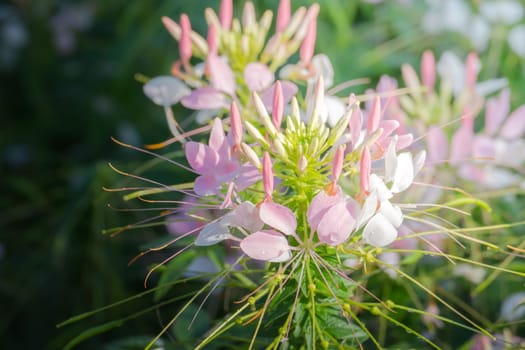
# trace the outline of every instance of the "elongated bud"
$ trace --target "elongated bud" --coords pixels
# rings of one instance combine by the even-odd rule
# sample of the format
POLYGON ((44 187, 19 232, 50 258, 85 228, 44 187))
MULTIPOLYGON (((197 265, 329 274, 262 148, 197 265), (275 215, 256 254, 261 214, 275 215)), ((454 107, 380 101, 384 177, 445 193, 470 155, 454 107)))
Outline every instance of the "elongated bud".
POLYGON ((251 26, 256 23, 255 9, 253 4, 251 1, 247 1, 249 2, 246 2, 243 9, 242 18, 242 23, 244 28, 247 28, 251 26))
POLYGON ((174 21, 170 18, 164 15, 161 19, 163 24, 168 31, 172 36, 172 37, 178 41, 180 41, 181 33, 181 29, 179 25, 174 21))
POLYGON ((228 30, 232 27, 231 26, 233 15, 233 0, 223 0, 221 2, 219 18, 220 16, 220 22, 223 29, 228 30))
POLYGON ((242 144, 241 142, 241 149, 243 153, 246 157, 250 163, 259 169, 261 169, 262 165, 257 155, 253 149, 250 146, 243 142, 242 144))
POLYGON ((309 122, 309 127, 311 130, 318 127, 321 123, 321 111, 324 105, 324 80, 321 74, 318 78, 314 94, 314 103, 311 116, 309 122))
POLYGON ((248 134, 255 139, 255 141, 259 143, 259 145, 263 146, 263 147, 267 148, 271 147, 269 145, 257 128, 247 121, 246 120, 244 124, 248 134))
POLYGON ((265 127, 270 136, 275 137, 276 133, 277 135, 277 130, 273 124, 273 123, 268 113, 264 104, 256 92, 252 92, 252 96, 254 104, 259 116, 265 127))
POLYGON ((381 105, 379 96, 375 96, 370 113, 368 117, 367 129, 367 133, 370 134, 376 130, 379 126, 381 115, 381 105))
POLYGON ((272 201, 272 194, 274 185, 273 180, 274 175, 273 172, 273 166, 269 155, 266 151, 263 156, 263 163, 262 167, 263 169, 263 182, 265 197, 264 201, 272 201))
POLYGON ((298 169, 300 173, 303 173, 305 171, 308 164, 308 161, 304 155, 301 155, 301 156, 298 161, 298 169))
POLYGON ((476 53, 472 52, 470 53, 469 53, 466 59, 466 75, 465 79, 467 87, 473 89, 475 86, 477 80, 477 76, 480 68, 480 64, 479 59, 476 53))
POLYGON ((283 94, 282 87, 280 81, 277 81, 275 85, 273 98, 272 119, 274 125, 278 130, 280 127, 282 122, 283 114, 283 94))
POLYGON ((207 41, 208 47, 208 54, 211 55, 217 55, 218 51, 217 46, 217 31, 215 25, 211 24, 208 29, 207 41))
POLYGON ((332 176, 331 178, 333 183, 337 182, 342 172, 343 166, 344 154, 345 146, 344 144, 339 146, 336 152, 333 163, 332 172, 332 176))
POLYGON ((236 102, 232 102, 231 104, 230 113, 230 117, 232 136, 235 148, 236 147, 240 147, 240 145, 242 141, 242 135, 243 131, 240 113, 237 106, 236 102))
POLYGON ((369 186, 371 171, 371 157, 369 148, 365 146, 362 153, 360 163, 360 189, 362 194, 369 194, 369 186))
POLYGON ((402 74, 403 79, 408 88, 410 88, 412 93, 418 93, 419 95, 420 83, 417 74, 412 66, 408 64, 403 64, 401 68, 402 74))
POLYGON ((276 22, 276 32, 279 33, 284 31, 289 22, 291 17, 290 0, 281 0, 278 8, 276 22))
POLYGON ((429 92, 432 92, 434 89, 436 75, 435 58, 432 51, 428 50, 423 53, 421 65, 421 73, 423 85, 427 88, 429 92))
POLYGON ((317 13, 310 21, 308 25, 307 32, 300 49, 300 58, 301 62, 305 65, 309 64, 313 56, 315 45, 317 30, 317 13))
POLYGON ((349 126, 351 135, 352 147, 354 148, 356 147, 360 137, 363 120, 361 109, 360 109, 358 105, 355 110, 353 110, 349 120, 349 126))
POLYGON ((275 150, 279 155, 285 158, 287 157, 286 151, 282 143, 279 139, 279 137, 277 137, 272 141, 275 150))
POLYGON ((180 17, 181 37, 179 43, 179 48, 181 60, 185 67, 189 65, 189 61, 192 55, 191 26, 190 20, 186 14, 182 14, 180 17))

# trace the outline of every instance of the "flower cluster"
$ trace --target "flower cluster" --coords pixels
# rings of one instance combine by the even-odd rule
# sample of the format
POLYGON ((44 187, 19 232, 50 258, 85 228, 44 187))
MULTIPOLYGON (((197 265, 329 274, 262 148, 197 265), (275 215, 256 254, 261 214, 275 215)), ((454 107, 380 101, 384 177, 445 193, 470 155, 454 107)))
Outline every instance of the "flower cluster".
MULTIPOLYGON (((166 186, 159 191, 139 194, 156 194, 176 189, 188 198, 169 220, 168 227, 179 236, 173 242, 191 237, 191 243, 166 261, 191 248, 197 251, 227 247, 231 265, 214 259, 220 275, 208 283, 219 285, 228 273, 252 263, 259 267, 257 277, 251 278, 251 271, 238 278, 242 288, 251 291, 237 303, 242 305, 202 338, 197 349, 218 338, 236 324, 247 325, 258 319, 249 347, 253 348, 265 319, 270 325, 267 330, 268 348, 285 347, 358 348, 365 340, 380 348, 379 342, 359 317, 364 312, 399 325, 388 313, 404 309, 393 301, 383 302, 364 286, 373 270, 404 278, 428 294, 427 308, 419 313, 427 327, 442 327, 444 322, 457 323, 439 315, 437 301, 469 325, 464 327, 488 335, 484 330, 401 269, 401 256, 428 254, 462 262, 468 261, 441 248, 442 236, 458 237, 489 248, 494 246, 461 233, 456 224, 433 214, 431 210, 454 209, 454 204, 437 204, 438 196, 416 197, 413 185, 438 176, 437 164, 447 161, 463 179, 474 180, 490 188, 512 185, 524 180, 516 171, 525 161, 522 156, 509 156, 509 150, 524 149, 525 119, 523 106, 509 114, 509 91, 504 88, 498 98, 484 97, 503 88, 506 80, 477 83, 480 64, 476 54, 469 54, 464 65, 449 52, 437 63, 429 50, 422 57, 421 78, 409 64, 401 67, 407 93, 400 96, 396 80, 384 75, 376 88, 359 97, 352 93, 342 98, 333 94, 334 72, 327 55, 314 55, 318 4, 291 13, 289 0, 281 0, 272 33, 272 11, 266 11, 258 21, 251 1, 244 5, 241 20, 233 18, 233 1, 222 0, 219 14, 206 8, 207 39, 192 30, 189 18, 182 14, 178 23, 166 17, 161 20, 179 44, 180 59, 173 64, 170 75, 153 78, 144 84, 144 93, 155 103, 163 107, 173 139, 149 148, 159 148, 179 140, 188 166, 173 162, 196 176, 192 183, 184 187, 166 186), (177 103, 196 112, 195 121, 205 125, 196 132, 184 132, 170 108, 177 103), (485 109, 484 128, 475 128, 475 117, 485 109), (208 138, 197 139, 202 130, 210 131, 208 138), (455 123, 461 125, 453 132, 445 133, 455 123), (289 62, 298 50, 299 62, 289 62)), ((432 340, 416 332, 430 347, 439 348, 432 340)))

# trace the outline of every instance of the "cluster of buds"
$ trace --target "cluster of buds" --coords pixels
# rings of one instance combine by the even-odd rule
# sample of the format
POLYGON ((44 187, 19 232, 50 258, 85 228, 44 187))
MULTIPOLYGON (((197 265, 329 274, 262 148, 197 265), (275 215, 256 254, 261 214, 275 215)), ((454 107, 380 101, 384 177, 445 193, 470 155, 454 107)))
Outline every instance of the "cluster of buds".
MULTIPOLYGON (((292 14, 289 0, 280 1, 273 35, 268 38, 272 22, 273 13, 267 10, 257 22, 253 3, 245 2, 241 21, 233 17, 233 0, 222 0, 219 16, 210 7, 204 11, 209 30, 206 39, 192 30, 190 21, 184 13, 178 23, 167 17, 162 18, 164 25, 179 44, 180 59, 173 64, 170 76, 162 76, 149 80, 144 86, 145 93, 156 103, 163 106, 173 105, 179 102, 186 108, 198 111, 195 119, 201 123, 206 123, 215 116, 226 112, 232 102, 236 102, 241 109, 248 105, 252 92, 258 92, 268 108, 275 92, 277 70, 284 65, 293 54, 300 50, 300 61, 298 65, 309 71, 309 76, 315 75, 314 67, 311 63, 315 43, 316 21, 320 5, 314 4, 307 8, 301 7, 292 14)), ((290 98, 297 93, 298 88, 296 84, 288 80, 282 80, 281 86, 285 103, 289 102, 290 98)), ((175 137, 182 141, 181 132, 173 117, 168 116, 170 130, 175 137)))

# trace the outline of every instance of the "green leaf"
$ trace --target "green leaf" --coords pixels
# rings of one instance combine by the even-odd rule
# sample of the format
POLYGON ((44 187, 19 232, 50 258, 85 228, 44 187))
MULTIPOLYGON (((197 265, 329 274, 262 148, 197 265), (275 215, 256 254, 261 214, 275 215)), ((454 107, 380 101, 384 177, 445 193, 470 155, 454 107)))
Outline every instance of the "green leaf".
POLYGON ((337 308, 333 307, 324 307, 318 309, 318 321, 321 329, 322 329, 333 337, 344 343, 354 344, 361 343, 368 339, 367 335, 361 328, 342 316, 337 308))

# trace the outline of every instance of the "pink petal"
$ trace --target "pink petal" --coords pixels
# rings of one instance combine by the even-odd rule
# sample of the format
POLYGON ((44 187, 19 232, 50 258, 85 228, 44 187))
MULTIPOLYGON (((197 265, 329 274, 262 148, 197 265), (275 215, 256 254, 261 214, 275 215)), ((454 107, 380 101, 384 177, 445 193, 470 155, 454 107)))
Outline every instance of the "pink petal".
POLYGON ((190 165, 197 173, 202 174, 211 171, 217 163, 218 159, 217 153, 212 149, 206 145, 196 142, 191 141, 186 144, 185 148, 185 152, 187 160, 190 165))
POLYGON ((397 120, 390 119, 388 120, 384 120, 379 123, 379 127, 383 129, 383 131, 381 135, 381 138, 389 136, 392 132, 399 128, 400 124, 397 120))
POLYGON ((512 112, 503 125, 500 131, 500 135, 504 138, 509 139, 515 139, 521 137, 525 132, 525 105, 523 105, 517 109, 513 112, 512 112))
POLYGON ((471 158, 472 154, 472 149, 473 131, 471 125, 462 125, 452 137, 451 145, 451 149, 450 160, 451 164, 457 164, 465 161, 471 158))
POLYGON ((240 247, 243 252, 250 257, 257 260, 270 261, 278 260, 283 262, 283 254, 289 252, 290 248, 286 238, 276 231, 268 230, 264 230, 255 232, 244 238, 240 243, 240 247))
POLYGON ((385 216, 380 213, 378 213, 368 222, 363 231, 363 240, 367 243, 373 246, 378 247, 383 247, 388 245, 394 241, 397 237, 397 231, 396 229, 385 216))
POLYGON ((224 221, 230 225, 244 228, 250 232, 258 231, 262 229, 264 225, 263 221, 259 218, 259 210, 252 202, 246 201, 237 206, 235 209, 226 216, 224 221))
POLYGON ((228 144, 225 135, 221 120, 218 118, 216 118, 213 123, 213 124, 208 143, 210 148, 216 152, 218 157, 216 164, 223 163, 228 160, 230 154, 228 144))
POLYGON ((398 151, 403 149, 406 148, 412 144, 413 140, 413 135, 409 133, 408 134, 398 135, 398 139, 397 146, 396 150, 398 151))
POLYGON ((487 158, 496 159, 496 141, 489 137, 483 135, 479 135, 474 138, 473 145, 473 156, 476 157, 486 158, 485 161, 491 161, 487 158))
POLYGON ((347 240, 355 226, 356 221, 351 214, 347 203, 341 202, 329 208, 323 216, 318 226, 317 233, 320 241, 326 244, 333 246, 343 243, 347 240))
POLYGON ((236 186, 237 190, 241 191, 261 180, 261 175, 260 170, 256 167, 250 164, 243 164, 239 169, 236 175, 236 186))
POLYGON ((203 175, 196 178, 194 184, 194 191, 197 195, 202 196, 207 196, 216 195, 220 189, 221 184, 217 182, 216 178, 212 175, 203 175))
POLYGON ((236 85, 234 75, 229 65, 221 58, 215 55, 208 55, 207 63, 210 74, 210 79, 213 87, 218 90, 223 92, 233 97, 235 94, 236 85))
POLYGON ((441 127, 431 126, 427 134, 427 144, 429 156, 429 161, 442 161, 447 159, 448 149, 448 142, 447 137, 441 127))
POLYGON ((307 213, 307 220, 313 232, 318 230, 319 223, 324 215, 328 210, 331 207, 340 202, 344 200, 340 187, 336 186, 336 195, 329 195, 326 191, 322 190, 313 198, 308 208, 307 213))
POLYGON ((184 96, 181 101, 182 105, 187 108, 196 110, 209 109, 224 109, 228 107, 228 98, 221 92, 212 87, 203 87, 194 90, 188 95, 184 96))
POLYGON ((272 71, 265 64, 259 63, 251 63, 246 66, 244 71, 244 75, 245 81, 250 91, 262 91, 270 86, 274 81, 274 75, 272 71))
POLYGON ((486 103, 485 122, 485 130, 488 135, 493 136, 497 131, 500 127, 503 121, 508 115, 510 108, 510 90, 505 88, 497 98, 492 98, 488 99, 486 103))
POLYGON ((276 203, 270 202, 265 202, 260 205, 259 211, 260 217, 263 222, 287 235, 294 235, 296 231, 297 225, 297 221, 294 213, 288 208, 282 205, 276 203))

